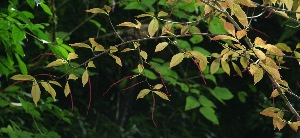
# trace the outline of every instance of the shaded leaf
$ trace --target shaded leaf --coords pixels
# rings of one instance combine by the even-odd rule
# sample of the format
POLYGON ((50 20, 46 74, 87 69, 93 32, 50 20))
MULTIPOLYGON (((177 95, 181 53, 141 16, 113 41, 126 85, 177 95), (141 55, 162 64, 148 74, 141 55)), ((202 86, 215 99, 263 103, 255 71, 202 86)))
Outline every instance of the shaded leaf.
POLYGON ((170 62, 170 68, 171 68, 177 65, 182 62, 182 61, 184 57, 184 53, 178 53, 176 54, 172 57, 172 58, 170 62))
POLYGON ((237 74, 241 77, 242 77, 242 73, 239 67, 233 62, 232 63, 233 67, 237 74))
POLYGON ((140 91, 137 97, 137 99, 141 98, 145 98, 143 97, 145 96, 150 92, 152 91, 148 89, 144 89, 140 91))
POLYGON ((170 101, 168 97, 165 93, 158 91, 153 91, 153 92, 163 99, 170 101))
POLYGON ((108 14, 111 10, 111 7, 106 5, 104 5, 104 7, 108 14))
POLYGON ((162 42, 160 43, 156 46, 155 51, 156 52, 162 51, 168 44, 167 42, 162 42))
POLYGON ((148 32, 150 37, 153 37, 156 32, 157 32, 159 27, 158 20, 155 18, 153 18, 149 24, 148 28, 148 32))
POLYGON ((26 75, 18 74, 13 76, 9 79, 16 80, 33 80, 34 78, 34 77, 30 75, 26 75))
POLYGON ((82 77, 82 81, 83 87, 84 87, 86 83, 87 83, 89 78, 88 71, 87 69, 86 69, 83 74, 82 77))
POLYGON ((201 95, 199 97, 199 101, 202 106, 207 107, 216 107, 213 102, 206 97, 207 96, 201 95))
POLYGON ((182 27, 181 29, 181 33, 179 34, 184 35, 188 33, 189 33, 190 27, 190 25, 186 25, 182 27))

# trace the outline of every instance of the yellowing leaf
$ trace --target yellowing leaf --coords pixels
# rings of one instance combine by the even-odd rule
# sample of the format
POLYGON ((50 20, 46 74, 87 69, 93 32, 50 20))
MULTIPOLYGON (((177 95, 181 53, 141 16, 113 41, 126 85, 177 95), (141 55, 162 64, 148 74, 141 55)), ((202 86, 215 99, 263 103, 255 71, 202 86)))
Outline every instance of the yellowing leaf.
POLYGON ((247 33, 244 29, 243 30, 237 31, 236 35, 238 39, 240 39, 246 35, 247 33))
POLYGON ((132 27, 140 29, 141 25, 141 23, 137 20, 136 19, 137 24, 135 24, 131 22, 124 22, 116 26, 121 26, 132 27))
POLYGON ((148 32, 150 37, 153 37, 156 32, 157 32, 159 27, 158 20, 155 18, 153 18, 149 24, 148 28, 148 32))
POLYGON ((135 17, 138 17, 136 18, 147 17, 151 16, 153 15, 147 13, 145 14, 141 14, 135 17))
POLYGON ((221 60, 218 59, 214 60, 211 64, 210 69, 210 73, 213 74, 217 72, 220 66, 220 61, 221 60))
POLYGON ((93 62, 94 61, 89 61, 88 63, 88 67, 92 67, 96 68, 96 67, 93 62))
POLYGON ((189 33, 190 27, 190 25, 186 25, 182 27, 181 30, 181 35, 185 35, 185 34, 189 33))
POLYGON ((137 99, 141 98, 145 98, 143 97, 145 96, 150 92, 152 91, 148 89, 144 89, 140 91, 137 97, 137 99))
POLYGON ((203 72, 205 69, 206 69, 208 61, 207 62, 207 57, 203 55, 203 54, 198 51, 189 51, 186 53, 190 54, 198 60, 199 64, 200 67, 203 72))
POLYGON ((253 74, 259 69, 259 65, 257 64, 251 63, 249 69, 249 73, 250 71, 251 75, 255 75, 253 74))
POLYGON ((279 72, 278 69, 276 69, 272 67, 268 66, 264 64, 259 64, 275 79, 275 80, 280 81, 281 81, 281 77, 279 72))
POLYGON ((73 43, 75 44, 70 44, 70 46, 77 47, 90 48, 92 48, 90 46, 84 43, 73 43))
POLYGON ((256 37, 254 41, 254 45, 259 47, 262 46, 266 45, 266 41, 265 41, 258 37, 256 37))
POLYGON ((294 51, 295 56, 297 59, 299 63, 300 66, 300 53, 296 51, 294 51))
POLYGON ((299 13, 296 13, 296 19, 299 20, 300 18, 300 12, 299 14, 300 10, 300 6, 299 5, 296 11, 297 12, 299 13))
POLYGON ((73 80, 77 80, 79 78, 73 74, 70 74, 68 78, 68 80, 72 79, 73 80))
POLYGON ((246 13, 244 11, 240 6, 240 5, 233 3, 233 7, 232 11, 239 21, 244 27, 248 26, 248 22, 246 13))
POLYGON ((235 28, 233 24, 225 21, 225 19, 223 22, 224 28, 227 32, 233 36, 235 36, 235 28))
POLYGON ((273 98, 274 98, 280 95, 277 89, 274 89, 272 92, 270 97, 273 98))
POLYGON ((113 46, 110 46, 110 53, 113 53, 118 51, 117 47, 113 46))
POLYGON ((278 108, 273 107, 269 107, 260 112, 260 114, 266 116, 271 117, 275 117, 277 113, 278 112, 282 111, 278 108))
POLYGON ((266 56, 261 50, 254 48, 253 49, 253 50, 255 54, 261 61, 265 60, 266 56))
POLYGON ((135 48, 138 48, 140 45, 138 42, 133 42, 135 48))
POLYGON ((168 13, 164 12, 165 11, 161 11, 158 13, 158 17, 163 17, 168 16, 168 13))
POLYGON ((282 15, 284 17, 288 19, 289 18, 290 18, 287 13, 286 13, 283 11, 276 11, 276 13, 278 13, 282 15))
POLYGON ((91 8, 93 9, 86 10, 86 12, 95 13, 103 13, 107 14, 105 11, 99 8, 91 8))
POLYGON ((274 118, 273 116, 273 121, 274 129, 278 128, 279 132, 286 124, 282 119, 284 115, 284 112, 278 112, 274 118))
POLYGON ((68 60, 70 60, 78 58, 78 55, 74 53, 69 53, 67 59, 68 60))
POLYGON ((48 67, 59 66, 63 64, 66 64, 67 63, 66 60, 60 59, 58 59, 50 63, 45 67, 47 68, 48 67))
POLYGON ((56 81, 49 81, 49 83, 56 85, 60 87, 62 87, 60 83, 56 81))
POLYGON ((153 92, 163 99, 170 101, 168 97, 165 93, 158 91, 153 91, 153 92))
POLYGON ((122 52, 127 52, 135 49, 126 48, 121 51, 122 52))
POLYGON ((166 23, 165 23, 164 27, 162 29, 162 34, 161 35, 167 34, 171 34, 174 35, 174 29, 172 29, 173 23, 172 22, 168 22, 166 23))
POLYGON ((160 43, 156 46, 155 51, 156 52, 162 51, 168 44, 167 42, 162 42, 160 43))
POLYGON ((82 81, 83 87, 84 87, 86 83, 87 83, 89 78, 87 69, 86 69, 83 74, 82 77, 82 81))
POLYGON ((37 107, 37 102, 39 101, 41 93, 39 86, 36 80, 34 80, 32 85, 31 94, 34 102, 37 107))
POLYGON ((95 41, 94 38, 89 38, 90 43, 92 44, 92 48, 96 49, 94 50, 97 51, 105 51, 105 48, 100 44, 95 41))
POLYGON ((291 48, 288 46, 286 45, 288 44, 282 43, 278 43, 274 46, 278 47, 280 50, 287 52, 292 52, 291 48))
POLYGON ((142 64, 138 64, 138 68, 140 74, 141 73, 144 71, 144 66, 142 64))
POLYGON ((230 75, 230 69, 229 64, 225 61, 221 60, 221 64, 224 71, 229 75, 230 75))
POLYGON ((106 5, 104 5, 104 7, 108 14, 111 10, 111 7, 106 5))
POLYGON ((71 91, 70 92, 70 87, 68 81, 67 81, 64 89, 64 93, 66 97, 68 96, 71 91))
POLYGON ((277 65, 275 61, 271 58, 270 57, 266 57, 265 62, 265 64, 269 66, 274 68, 275 69, 280 69, 277 65))
POLYGON ((56 96, 56 92, 51 85, 47 82, 42 81, 41 84, 47 92, 51 95, 54 100, 56 96))
POLYGON ((248 59, 245 57, 241 57, 240 60, 240 62, 243 68, 247 68, 248 66, 248 59))
POLYGON ((26 75, 18 74, 13 76, 9 79, 16 80, 33 80, 34 78, 34 77, 30 75, 26 75))
POLYGON ((184 57, 184 53, 177 53, 179 54, 175 54, 172 58, 170 62, 170 68, 171 68, 177 65, 182 62, 182 61, 184 57))
POLYGON ((299 125, 300 127, 300 121, 296 121, 298 122, 290 122, 289 125, 296 133, 298 130, 299 125))
POLYGON ((120 58, 114 55, 110 54, 109 55, 114 58, 116 63, 121 66, 122 66, 122 62, 120 58))
POLYGON ((235 2, 249 7, 256 7, 256 5, 250 0, 235 0, 235 2))
POLYGON ((148 55, 147 54, 145 51, 141 50, 140 52, 140 56, 145 60, 147 60, 148 55))
POLYGON ((239 67, 233 62, 232 63, 233 67, 237 74, 241 77, 242 77, 242 73, 239 67))
POLYGON ((253 73, 254 79, 254 84, 258 83, 263 77, 263 69, 262 68, 258 68, 254 74, 253 73))
POLYGON ((232 40, 238 42, 238 40, 230 36, 226 35, 218 35, 212 38, 209 39, 213 40, 217 40, 226 39, 232 40))
POLYGON ((156 84, 153 88, 153 89, 158 90, 162 88, 164 86, 161 84, 156 84))
POLYGON ((284 56, 285 55, 280 49, 273 45, 269 44, 268 43, 265 47, 266 50, 267 48, 267 50, 276 54, 280 56, 284 56))

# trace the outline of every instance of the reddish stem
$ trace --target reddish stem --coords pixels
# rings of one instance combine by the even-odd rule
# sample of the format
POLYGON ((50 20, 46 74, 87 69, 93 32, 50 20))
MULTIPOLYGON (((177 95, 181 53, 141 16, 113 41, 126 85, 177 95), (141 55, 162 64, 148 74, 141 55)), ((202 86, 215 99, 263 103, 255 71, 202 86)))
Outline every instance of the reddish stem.
POLYGON ((269 18, 270 15, 274 12, 276 11, 272 10, 271 10, 267 16, 265 16, 265 18, 269 18))
POLYGON ((23 81, 18 81, 8 86, 2 90, 0 92, 2 92, 6 90, 8 88, 14 85, 28 81, 31 81, 29 80, 21 80, 23 81))
POLYGON ((195 63, 199 70, 203 81, 206 86, 207 84, 204 77, 203 72, 200 66, 198 60, 197 62, 197 58, 196 60, 193 56, 192 59, 194 63, 195 63))
POLYGON ((108 93, 111 88, 115 85, 126 79, 133 77, 135 76, 133 75, 129 76, 128 76, 121 79, 111 85, 110 86, 108 90, 104 93, 103 92, 103 96, 107 93, 108 93))
POLYGON ((136 86, 146 81, 144 80, 142 81, 141 81, 130 86, 126 88, 122 89, 123 90, 127 90, 134 87, 135 86, 136 86))
POLYGON ((164 81, 162 75, 158 69, 156 67, 149 63, 145 62, 147 64, 154 68, 154 69, 160 76, 160 78, 162 82, 168 96, 170 96, 164 81))
POLYGON ((87 112, 86 116, 87 114, 88 116, 88 114, 90 107, 92 99, 92 88, 90 78, 88 78, 89 88, 89 95, 90 93, 89 98, 89 102, 87 112))
POLYGON ((51 56, 56 56, 56 54, 50 53, 46 53, 48 52, 41 54, 36 57, 32 58, 31 61, 33 60, 37 60, 36 59, 41 57, 42 56, 48 55, 51 56))
POLYGON ((154 119, 154 113, 156 101, 155 100, 154 94, 152 93, 153 104, 152 111, 152 121, 155 126, 156 128, 157 126, 154 119))
POLYGON ((74 104, 73 100, 72 93, 70 86, 68 85, 70 92, 71 106, 72 104, 72 111, 74 111, 74 104))

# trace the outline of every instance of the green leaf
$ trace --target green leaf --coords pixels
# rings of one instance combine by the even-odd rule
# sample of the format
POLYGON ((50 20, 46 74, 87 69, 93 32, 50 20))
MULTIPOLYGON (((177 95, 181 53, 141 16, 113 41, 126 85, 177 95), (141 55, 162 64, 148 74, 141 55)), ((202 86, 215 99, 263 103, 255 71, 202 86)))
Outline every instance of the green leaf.
POLYGON ((26 1, 31 8, 33 9, 35 5, 35 1, 33 0, 26 0, 26 1))
POLYGON ((233 96, 231 92, 226 88, 218 87, 219 86, 215 87, 213 91, 212 90, 212 95, 214 96, 218 99, 222 101, 223 100, 229 100, 233 98, 233 96))
POLYGON ((200 104, 205 107, 216 107, 212 101, 210 100, 205 96, 204 95, 200 95, 199 100, 200 104))
POLYGON ((0 74, 4 74, 7 78, 9 73, 7 68, 0 62, 0 74))
MULTIPOLYGON (((157 76, 151 71, 147 69, 144 69, 144 72, 141 74, 143 74, 148 78, 152 80, 156 80, 157 78, 157 76)), ((132 72, 139 73, 139 71, 137 68, 133 70, 134 71, 132 72)))
POLYGON ((213 17, 213 18, 209 23, 209 31, 213 34, 227 34, 227 32, 224 27, 222 22, 219 18, 215 17, 213 17))
POLYGON ((185 40, 177 39, 176 41, 178 46, 181 48, 182 48, 186 50, 191 50, 192 49, 190 44, 185 40))
POLYGON ((219 124, 218 118, 217 117, 215 113, 215 110, 213 108, 209 107, 201 107, 199 110, 202 115, 207 119, 213 123, 217 125, 219 124))
POLYGON ((40 3, 40 5, 45 12, 51 16, 53 15, 50 9, 46 4, 42 3, 40 3))
POLYGON ((199 100, 197 100, 193 97, 192 96, 188 96, 186 99, 185 111, 186 110, 190 110, 196 108, 200 106, 200 103, 197 101, 199 100))
POLYGON ((25 37, 25 32, 18 27, 14 25, 12 27, 12 38, 15 44, 20 44, 20 43, 25 37))
POLYGON ((18 54, 15 54, 16 60, 17 58, 19 68, 21 72, 23 75, 27 75, 28 73, 26 65, 23 61, 19 56, 18 54))

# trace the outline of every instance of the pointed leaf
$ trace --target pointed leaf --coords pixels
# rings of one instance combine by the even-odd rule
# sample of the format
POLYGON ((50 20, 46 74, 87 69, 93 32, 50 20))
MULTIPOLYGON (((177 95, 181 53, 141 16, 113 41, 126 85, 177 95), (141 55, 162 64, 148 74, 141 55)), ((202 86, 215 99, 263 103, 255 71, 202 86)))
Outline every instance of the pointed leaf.
POLYGON ((298 130, 299 125, 300 127, 300 121, 296 121, 298 122, 290 122, 289 125, 296 133, 298 130))
POLYGON ((62 87, 62 86, 59 82, 55 81, 49 81, 49 83, 56 85, 60 87, 62 87))
POLYGON ((72 79, 73 80, 77 80, 79 78, 73 74, 70 74, 68 78, 68 80, 72 79))
POLYGON ((153 92, 163 99, 170 101, 168 97, 165 93, 158 91, 153 91, 153 92))
POLYGON ((263 77, 263 69, 262 68, 258 68, 254 74, 253 77, 254 75, 254 85, 260 81, 263 77))
POLYGON ((148 32, 150 37, 153 37, 156 32, 157 32, 159 27, 158 20, 155 18, 153 18, 151 22, 149 24, 148 28, 148 32))
POLYGON ((195 97, 189 96, 187 97, 186 98, 185 111, 193 109, 199 107, 200 105, 199 101, 194 98, 195 97))
POLYGON ((248 67, 248 59, 245 57, 241 57, 240 59, 240 63, 244 69, 248 67))
POLYGON ((113 53, 118 51, 117 47, 113 46, 110 46, 110 53, 113 53))
POLYGON ((104 5, 104 7, 108 14, 111 10, 111 7, 106 5, 104 5))
POLYGON ((277 43, 275 46, 279 48, 281 50, 287 52, 292 52, 291 48, 286 44, 284 43, 277 43))
POLYGON ((224 27, 224 28, 227 32, 233 36, 235 36, 235 28, 233 24, 225 21, 223 21, 224 27))
POLYGON ((212 40, 220 40, 225 39, 232 40, 236 42, 238 42, 238 40, 233 37, 226 35, 218 35, 212 38, 209 39, 212 40))
POLYGON ((147 54, 145 51, 141 50, 140 55, 144 60, 147 60, 148 55, 147 54))
POLYGON ((229 75, 230 75, 230 69, 229 64, 225 61, 221 60, 221 64, 224 71, 229 75))
POLYGON ((274 129, 278 128, 279 132, 286 124, 282 119, 284 114, 284 112, 278 112, 274 118, 273 116, 273 121, 274 129))
POLYGON ((88 67, 91 67, 96 68, 93 62, 94 61, 89 61, 88 63, 88 67))
POLYGON ((34 77, 30 75, 26 75, 18 74, 13 76, 9 79, 16 80, 33 80, 34 78, 34 77))
POLYGON ((116 63, 121 66, 122 66, 122 62, 120 58, 114 55, 110 54, 109 55, 114 58, 116 63))
POLYGON ((198 51, 188 51, 187 53, 191 54, 192 56, 196 58, 199 62, 200 67, 203 72, 205 69, 206 69, 208 61, 207 62, 207 57, 203 55, 203 54, 198 51))
POLYGON ((105 48, 100 44, 95 41, 94 38, 89 38, 90 43, 91 43, 93 49, 94 47, 95 51, 105 51, 105 48))
POLYGON ((162 88, 164 86, 161 84, 156 84, 153 88, 153 89, 158 90, 162 88))
POLYGON ((70 44, 70 46, 77 47, 90 48, 92 48, 90 46, 84 43, 73 43, 75 44, 70 44))
POLYGON ((220 66, 220 61, 221 60, 218 59, 214 60, 211 64, 210 69, 210 73, 213 74, 217 72, 220 66))
POLYGON ((171 68, 177 65, 182 62, 182 61, 184 57, 184 53, 179 53, 175 55, 174 55, 171 60, 170 63, 170 68, 171 68))
POLYGON ((214 103, 205 96, 204 95, 200 95, 199 97, 199 101, 202 106, 207 107, 216 107, 214 103))
POLYGON ((217 125, 219 124, 218 118, 217 117, 215 113, 215 110, 213 108, 209 107, 201 107, 199 110, 202 115, 207 119, 213 123, 217 125))
POLYGON ((155 51, 156 52, 162 51, 168 44, 167 42, 162 42, 160 43, 156 46, 155 51))
POLYGON ((39 101, 41 93, 39 86, 36 80, 34 80, 32 85, 31 94, 34 102, 37 107, 37 102, 39 101))
POLYGON ((68 81, 67 81, 64 89, 64 93, 66 97, 68 96, 71 91, 70 92, 70 87, 68 81))
POLYGON ((107 14, 105 11, 99 8, 91 8, 93 9, 86 10, 86 12, 95 13, 102 13, 107 14))
POLYGON ((158 13, 158 17, 163 17, 168 16, 168 13, 164 12, 165 11, 161 11, 158 13))
POLYGON ((136 25, 134 23, 130 22, 124 22, 116 26, 121 26, 132 27, 136 27, 136 25))
POLYGON ((144 71, 144 67, 141 63, 140 65, 139 63, 138 68, 139 73, 142 73, 144 71))
POLYGON ((86 69, 83 74, 82 77, 82 81, 83 87, 84 87, 86 83, 87 83, 89 78, 87 69, 86 69))
POLYGON ((70 60, 78 58, 78 55, 74 53, 69 53, 67 59, 68 60, 70 60))
POLYGON ((275 79, 275 80, 280 81, 281 81, 281 77, 279 72, 278 69, 276 69, 272 67, 268 66, 264 64, 259 64, 275 79))
POLYGON ((46 68, 49 67, 59 66, 67 63, 67 61, 62 59, 58 59, 50 63, 46 66, 46 68))
POLYGON ((271 117, 275 117, 277 113, 278 112, 282 111, 278 108, 273 107, 269 107, 260 112, 260 114, 266 116, 271 117))
POLYGON ((238 39, 240 39, 244 37, 247 33, 246 30, 242 29, 244 30, 237 31, 236 35, 238 39))
POLYGON ((148 89, 144 89, 140 91, 137 97, 137 99, 141 98, 145 98, 143 97, 145 96, 150 92, 152 91, 148 89))
POLYGON ((233 62, 232 63, 233 67, 237 74, 241 77, 242 77, 242 73, 239 67, 233 62))
POLYGON ((56 92, 51 85, 47 82, 42 81, 41 84, 47 92, 51 95, 54 100, 56 96, 56 92))
POLYGON ((248 26, 248 22, 246 13, 244 11, 240 6, 240 5, 233 3, 233 7, 232 11, 235 15, 239 21, 244 27, 248 26))

